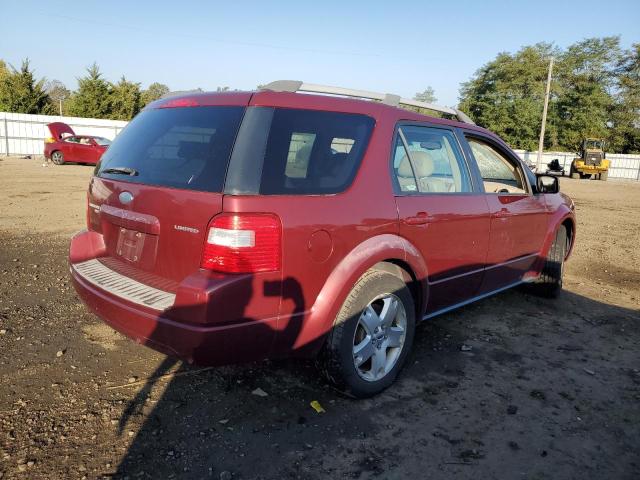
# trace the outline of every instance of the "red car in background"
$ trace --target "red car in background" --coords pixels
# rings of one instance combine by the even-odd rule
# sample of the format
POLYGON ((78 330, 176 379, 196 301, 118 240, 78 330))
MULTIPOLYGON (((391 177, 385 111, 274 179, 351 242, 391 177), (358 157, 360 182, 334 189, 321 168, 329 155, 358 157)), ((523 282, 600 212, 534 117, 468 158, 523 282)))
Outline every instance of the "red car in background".
POLYGON ((50 159, 56 164, 59 165, 70 162, 96 165, 101 156, 111 143, 111 141, 103 137, 84 135, 76 135, 72 128, 67 124, 60 122, 55 122, 47 125, 52 137, 45 139, 44 154, 45 158, 50 159))

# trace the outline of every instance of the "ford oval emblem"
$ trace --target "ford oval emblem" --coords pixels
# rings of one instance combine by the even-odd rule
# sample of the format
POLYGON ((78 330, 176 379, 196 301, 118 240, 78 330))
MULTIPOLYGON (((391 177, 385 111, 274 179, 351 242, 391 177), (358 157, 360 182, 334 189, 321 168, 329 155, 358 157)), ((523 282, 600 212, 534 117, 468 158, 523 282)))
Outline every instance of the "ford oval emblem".
POLYGON ((132 194, 130 192, 124 191, 119 194, 119 199, 122 204, 128 204, 132 202, 134 198, 132 194))

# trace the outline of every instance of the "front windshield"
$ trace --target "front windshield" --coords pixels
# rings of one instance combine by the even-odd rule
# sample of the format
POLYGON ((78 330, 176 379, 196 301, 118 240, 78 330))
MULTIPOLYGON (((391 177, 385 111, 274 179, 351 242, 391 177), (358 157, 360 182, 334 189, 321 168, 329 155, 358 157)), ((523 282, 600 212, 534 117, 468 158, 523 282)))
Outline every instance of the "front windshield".
POLYGON ((108 139, 103 137, 94 137, 95 142, 99 145, 104 146, 108 146, 111 144, 111 140, 108 139))
POLYGON ((586 141, 586 149, 601 149, 602 145, 602 142, 594 140, 588 140, 590 141, 586 141))

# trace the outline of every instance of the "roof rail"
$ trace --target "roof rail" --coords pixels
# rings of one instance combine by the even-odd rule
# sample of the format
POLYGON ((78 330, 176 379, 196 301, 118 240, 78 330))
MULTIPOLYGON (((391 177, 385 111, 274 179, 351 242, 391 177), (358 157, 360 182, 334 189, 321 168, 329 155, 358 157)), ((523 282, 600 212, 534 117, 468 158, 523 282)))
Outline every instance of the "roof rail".
POLYGON ((468 116, 459 110, 450 107, 440 106, 428 103, 410 99, 405 99, 395 94, 381 93, 330 86, 307 83, 301 81, 291 80, 277 80, 261 87, 260 90, 268 90, 276 92, 303 92, 335 95, 380 101, 384 104, 397 107, 406 106, 411 106, 430 110, 447 114, 455 117, 458 121, 469 124, 475 124, 468 116))

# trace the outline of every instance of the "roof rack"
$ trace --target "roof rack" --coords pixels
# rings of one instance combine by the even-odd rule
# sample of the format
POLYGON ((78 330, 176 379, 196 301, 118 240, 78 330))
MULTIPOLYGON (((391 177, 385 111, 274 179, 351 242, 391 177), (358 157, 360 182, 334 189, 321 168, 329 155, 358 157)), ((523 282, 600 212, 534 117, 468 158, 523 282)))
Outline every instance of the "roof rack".
POLYGON ((261 87, 260 90, 268 90, 276 92, 303 92, 335 95, 380 101, 384 104, 397 107, 404 106, 411 106, 430 110, 447 114, 455 117, 458 121, 469 124, 475 124, 468 116, 459 110, 450 107, 440 106, 415 100, 402 98, 398 95, 386 93, 380 93, 362 90, 356 90, 347 88, 305 83, 301 81, 291 80, 277 80, 261 87))

